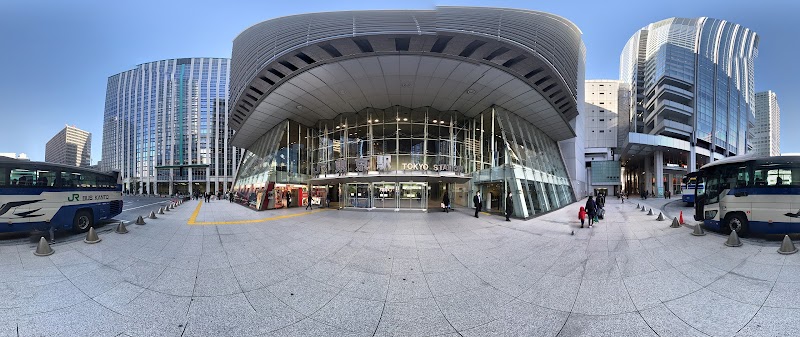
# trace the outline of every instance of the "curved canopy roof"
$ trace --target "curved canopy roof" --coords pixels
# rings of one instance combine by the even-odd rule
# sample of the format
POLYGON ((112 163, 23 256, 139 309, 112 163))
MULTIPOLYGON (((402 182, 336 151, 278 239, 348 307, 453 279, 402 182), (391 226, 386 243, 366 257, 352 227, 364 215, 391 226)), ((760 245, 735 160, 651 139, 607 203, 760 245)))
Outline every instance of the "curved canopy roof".
POLYGON ((431 11, 387 11, 316 13, 269 20, 245 30, 234 42, 231 78, 231 126, 237 131, 233 145, 246 148, 271 128, 287 118, 310 126, 320 119, 330 119, 341 113, 356 111, 371 107, 382 109, 397 105, 414 108, 428 106, 441 110, 457 110, 471 117, 495 105, 521 115, 557 141, 575 136, 568 122, 577 115, 577 83, 583 63, 583 48, 578 28, 562 18, 546 13, 485 8, 466 8, 446 7, 431 11), (282 34, 293 29, 303 34, 291 36, 282 34), (328 30, 311 33, 328 25, 328 30), (338 31, 345 28, 347 32, 344 36, 338 31), (312 42, 311 35, 319 37, 312 42))

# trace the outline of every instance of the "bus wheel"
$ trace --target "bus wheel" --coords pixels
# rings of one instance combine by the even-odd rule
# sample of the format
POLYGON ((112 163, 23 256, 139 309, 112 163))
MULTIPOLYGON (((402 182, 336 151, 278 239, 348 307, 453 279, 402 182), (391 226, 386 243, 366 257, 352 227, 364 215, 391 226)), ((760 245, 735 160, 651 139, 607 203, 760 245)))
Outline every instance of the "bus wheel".
POLYGON ((747 234, 748 228, 748 222, 747 217, 739 213, 735 213, 728 216, 728 229, 731 231, 736 231, 738 236, 743 236, 747 234))
POLYGON ((73 230, 80 233, 88 231, 89 228, 93 226, 93 218, 91 212, 87 210, 79 210, 75 215, 73 222, 73 230))

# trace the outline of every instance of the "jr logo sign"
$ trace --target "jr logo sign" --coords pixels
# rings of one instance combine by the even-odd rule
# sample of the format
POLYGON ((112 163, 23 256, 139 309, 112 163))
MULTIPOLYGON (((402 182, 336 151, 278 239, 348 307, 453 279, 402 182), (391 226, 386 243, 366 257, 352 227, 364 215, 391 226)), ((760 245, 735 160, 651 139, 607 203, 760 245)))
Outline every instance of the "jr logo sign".
POLYGON ((72 194, 72 196, 68 198, 68 201, 79 201, 79 194, 72 194))

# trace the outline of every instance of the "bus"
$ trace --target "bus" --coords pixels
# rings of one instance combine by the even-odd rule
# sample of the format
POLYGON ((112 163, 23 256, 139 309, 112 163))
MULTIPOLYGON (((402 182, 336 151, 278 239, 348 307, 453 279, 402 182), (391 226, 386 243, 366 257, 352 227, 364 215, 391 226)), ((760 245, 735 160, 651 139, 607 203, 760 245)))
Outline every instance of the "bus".
POLYGON ((697 179, 694 177, 685 176, 682 180, 681 189, 681 200, 686 203, 690 206, 693 206, 695 201, 695 196, 696 194, 702 195, 705 187, 705 185, 703 182, 697 183, 697 179), (697 188, 697 193, 695 191, 697 188))
POLYGON ((99 171, 57 164, 14 159, 0 157, 0 232, 26 232, 56 230, 70 230, 76 232, 85 232, 99 221, 110 219, 121 213, 123 204, 121 191, 122 187, 118 172, 104 173, 99 171))
POLYGON ((762 157, 751 155, 745 155, 726 158, 706 165, 690 175, 705 183, 703 194, 697 190, 694 220, 703 221, 704 227, 725 232, 736 231, 738 235, 757 234, 764 235, 800 233, 800 156, 784 156, 762 157))

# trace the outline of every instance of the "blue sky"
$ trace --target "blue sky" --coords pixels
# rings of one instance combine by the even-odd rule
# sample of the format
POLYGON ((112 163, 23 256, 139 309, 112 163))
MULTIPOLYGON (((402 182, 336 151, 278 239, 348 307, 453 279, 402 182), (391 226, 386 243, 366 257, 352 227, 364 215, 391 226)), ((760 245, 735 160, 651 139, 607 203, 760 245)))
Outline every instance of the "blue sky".
POLYGON ((798 47, 795 42, 800 38, 800 2, 777 0, 753 1, 694 1, 678 0, 648 1, 425 1, 412 0, 396 1, 204 1, 65 1, 5 0, 0 2, 0 141, 0 152, 25 152, 34 160, 44 160, 45 143, 67 124, 92 132, 92 163, 101 158, 102 122, 107 77, 146 62, 179 57, 230 57, 232 40, 244 29, 259 22, 281 16, 310 12, 365 9, 429 9, 437 5, 487 6, 519 8, 544 11, 560 15, 575 23, 582 31, 587 50, 586 79, 617 79, 619 71, 619 54, 630 36, 643 26, 672 16, 687 17, 707 16, 732 21, 754 30, 760 35, 759 55, 755 64, 756 89, 777 91, 782 113, 781 152, 800 152, 800 138, 790 126, 800 124, 800 107, 798 47))

